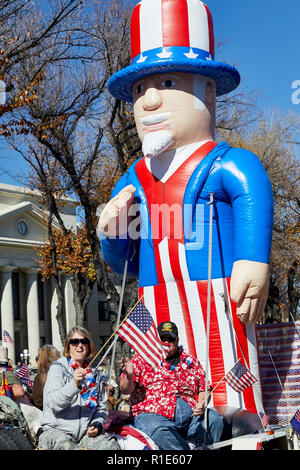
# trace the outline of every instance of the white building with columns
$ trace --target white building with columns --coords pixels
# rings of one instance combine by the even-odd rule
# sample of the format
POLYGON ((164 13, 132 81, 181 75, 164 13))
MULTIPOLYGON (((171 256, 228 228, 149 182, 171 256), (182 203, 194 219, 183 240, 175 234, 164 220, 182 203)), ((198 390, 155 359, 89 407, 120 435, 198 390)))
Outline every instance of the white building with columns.
MULTIPOLYGON (((53 280, 42 282, 37 261, 37 254, 33 247, 47 240, 47 229, 43 217, 43 210, 39 203, 39 194, 22 187, 5 184, 0 184, 0 301, 0 325, 2 344, 8 347, 8 354, 12 363, 16 364, 20 359, 20 355, 25 348, 29 351, 31 364, 35 367, 35 358, 41 345, 46 344, 53 344, 62 352, 63 347, 59 334, 56 316, 57 299, 53 280), (8 332, 13 342, 4 342, 4 332, 8 332)), ((96 347, 100 347, 110 335, 111 327, 107 303, 104 295, 95 287, 87 312, 87 328, 92 332, 96 347)), ((73 294, 70 281, 66 278, 64 282, 65 294, 65 311, 67 331, 75 325, 75 311, 73 303, 73 294)), ((64 206, 61 212, 61 216, 66 226, 76 228, 76 201, 66 198, 64 206)))

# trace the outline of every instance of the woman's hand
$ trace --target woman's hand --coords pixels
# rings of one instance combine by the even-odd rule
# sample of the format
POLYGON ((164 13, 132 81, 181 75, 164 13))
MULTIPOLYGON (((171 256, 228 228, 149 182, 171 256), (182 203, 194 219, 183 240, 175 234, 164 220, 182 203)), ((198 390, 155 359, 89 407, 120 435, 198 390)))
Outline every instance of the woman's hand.
POLYGON ((78 367, 74 372, 74 380, 78 388, 82 387, 81 386, 82 381, 86 373, 86 370, 80 367, 78 367))
POLYGON ((88 428, 86 433, 88 437, 96 437, 98 434, 98 428, 94 427, 95 426, 92 426, 88 427, 88 428))

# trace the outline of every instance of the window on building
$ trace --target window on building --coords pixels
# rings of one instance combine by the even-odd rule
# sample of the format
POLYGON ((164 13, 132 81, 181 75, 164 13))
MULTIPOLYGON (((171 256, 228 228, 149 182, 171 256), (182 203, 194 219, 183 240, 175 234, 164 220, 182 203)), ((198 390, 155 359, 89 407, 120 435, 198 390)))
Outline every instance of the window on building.
POLYGON ((109 309, 108 302, 106 301, 98 301, 98 317, 99 321, 109 321, 109 309))

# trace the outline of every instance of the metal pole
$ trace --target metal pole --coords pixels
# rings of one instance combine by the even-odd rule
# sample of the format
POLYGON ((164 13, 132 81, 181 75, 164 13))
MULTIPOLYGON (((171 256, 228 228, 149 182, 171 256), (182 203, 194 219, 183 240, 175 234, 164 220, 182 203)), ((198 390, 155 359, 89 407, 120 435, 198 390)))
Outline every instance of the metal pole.
POLYGON ((293 316, 291 312, 289 312, 289 314, 291 317, 294 324, 294 326, 296 330, 297 334, 300 340, 300 333, 298 329, 297 325, 293 316))
POLYGON ((207 322, 206 345, 206 354, 205 377, 205 406, 204 423, 205 435, 204 440, 204 444, 206 443, 207 429, 207 419, 208 389, 209 365, 209 350, 210 328, 210 315, 211 293, 211 275, 212 253, 212 240, 213 218, 213 207, 214 197, 213 193, 210 193, 210 199, 209 204, 210 208, 209 221, 209 239, 208 262, 208 281, 207 304, 207 322))
POLYGON ((101 358, 99 362, 96 366, 96 368, 99 368, 102 363, 106 357, 109 353, 112 348, 115 344, 118 338, 117 334, 114 338, 113 342, 111 344, 107 349, 103 356, 101 358))
MULTIPOLYGON (((117 324, 119 327, 123 301, 124 293, 127 274, 128 260, 129 251, 130 241, 128 243, 127 252, 124 269, 120 297, 118 312, 117 320, 117 324)), ((109 369, 108 384, 107 384, 109 388, 109 386, 111 378, 111 373, 114 366, 115 355, 117 342, 115 341, 113 345, 113 350, 112 354, 110 370, 109 369)))

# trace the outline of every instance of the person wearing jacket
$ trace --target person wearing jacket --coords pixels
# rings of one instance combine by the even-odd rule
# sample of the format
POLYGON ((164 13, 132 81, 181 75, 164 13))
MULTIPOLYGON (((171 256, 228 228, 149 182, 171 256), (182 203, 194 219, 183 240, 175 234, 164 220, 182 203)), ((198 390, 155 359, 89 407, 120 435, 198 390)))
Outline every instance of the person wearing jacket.
POLYGON ((103 379, 98 370, 88 368, 88 359, 94 355, 95 349, 90 333, 84 328, 76 326, 69 331, 65 343, 63 357, 52 363, 49 369, 43 395, 43 415, 41 421, 41 427, 38 433, 38 444, 39 448, 50 450, 76 450, 80 449, 99 450, 120 450, 115 438, 102 432, 108 414, 107 399, 103 379))
POLYGON ((38 372, 34 380, 32 389, 31 400, 34 405, 41 410, 43 409, 43 392, 44 386, 46 381, 47 373, 52 362, 60 358, 60 354, 58 350, 54 346, 49 344, 45 344, 40 347, 37 360, 38 366, 38 372))

